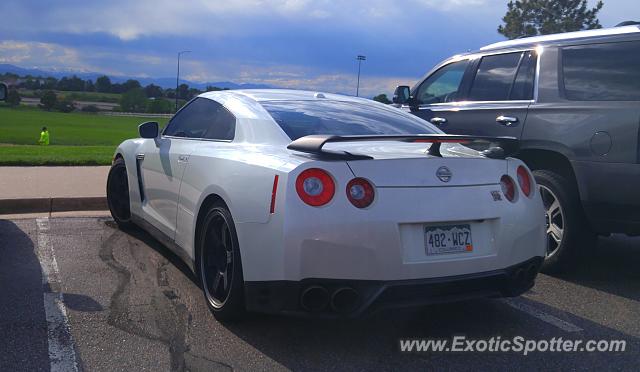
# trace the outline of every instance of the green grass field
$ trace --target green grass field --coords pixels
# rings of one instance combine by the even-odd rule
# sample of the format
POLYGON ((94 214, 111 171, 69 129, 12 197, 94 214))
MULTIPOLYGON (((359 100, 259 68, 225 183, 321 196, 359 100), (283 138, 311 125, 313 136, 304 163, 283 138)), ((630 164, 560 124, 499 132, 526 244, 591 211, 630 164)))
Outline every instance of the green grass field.
POLYGON ((0 107, 0 165, 73 165, 110 164, 115 147, 125 139, 138 137, 137 126, 142 122, 151 120, 159 122, 162 127, 169 119, 163 118, 124 117, 110 116, 104 116, 92 114, 48 112, 33 108, 27 108, 21 107, 17 109, 5 107, 0 107), (36 146, 40 131, 43 126, 48 127, 50 134, 50 146, 36 146))

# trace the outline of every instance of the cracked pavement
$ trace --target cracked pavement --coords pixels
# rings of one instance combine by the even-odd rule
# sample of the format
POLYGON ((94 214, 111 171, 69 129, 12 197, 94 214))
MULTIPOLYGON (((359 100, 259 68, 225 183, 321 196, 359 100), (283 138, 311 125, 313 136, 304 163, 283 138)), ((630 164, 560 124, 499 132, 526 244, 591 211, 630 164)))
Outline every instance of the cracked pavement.
MULTIPOLYGON (((535 288, 513 305, 501 300, 482 300, 432 306, 418 310, 396 310, 353 321, 335 320, 313 320, 254 314, 242 323, 221 325, 208 311, 203 296, 187 266, 143 231, 121 232, 109 218, 69 218, 49 219, 48 238, 59 269, 57 276, 64 299, 79 370, 94 371, 148 370, 159 371, 304 370, 490 369, 634 369, 639 358, 640 316, 640 239, 624 237, 601 238, 598 249, 585 255, 574 271, 558 277, 542 275, 535 288), (526 357, 513 353, 399 353, 399 338, 451 338, 454 334, 477 338, 521 336, 536 339, 563 337, 567 339, 625 339, 628 351, 616 353, 535 353, 526 357), (574 325, 575 330, 570 332, 545 321, 545 316, 574 325)), ((50 370, 41 271, 36 253, 38 228, 35 219, 0 220, 0 335, 0 370, 50 370)))

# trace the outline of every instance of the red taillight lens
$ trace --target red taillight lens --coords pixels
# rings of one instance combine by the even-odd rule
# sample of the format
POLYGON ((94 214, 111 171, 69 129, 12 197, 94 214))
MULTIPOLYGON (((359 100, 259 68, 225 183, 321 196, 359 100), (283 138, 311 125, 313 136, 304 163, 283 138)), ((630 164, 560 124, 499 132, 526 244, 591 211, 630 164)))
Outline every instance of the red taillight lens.
POLYGON ((311 168, 300 173, 296 180, 296 190, 300 198, 307 204, 313 206, 321 206, 327 204, 333 198, 335 191, 335 184, 331 176, 324 170, 317 168, 311 168))
POLYGON ((517 174, 518 182, 523 193, 528 197, 531 195, 532 185, 531 178, 529 173, 525 167, 521 166, 520 165, 517 169, 517 174))
POLYGON ((516 191, 515 184, 512 178, 504 174, 501 178, 500 182, 503 194, 504 194, 507 199, 511 202, 515 201, 516 191))
POLYGON ((365 179, 361 178, 355 178, 350 181, 347 185, 346 189, 347 197, 351 203, 355 206, 359 208, 364 208, 368 207, 372 203, 374 199, 375 193, 374 189, 370 182, 365 179))

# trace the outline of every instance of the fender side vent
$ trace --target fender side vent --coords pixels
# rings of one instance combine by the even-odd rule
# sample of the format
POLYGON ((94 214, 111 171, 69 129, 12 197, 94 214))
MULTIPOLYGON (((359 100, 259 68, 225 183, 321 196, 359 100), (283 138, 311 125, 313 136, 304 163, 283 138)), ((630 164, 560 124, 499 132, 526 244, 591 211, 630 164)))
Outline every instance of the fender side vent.
POLYGON ((142 162, 144 159, 144 154, 140 154, 136 155, 136 169, 139 191, 141 202, 145 202, 145 196, 142 177, 141 166, 142 162))

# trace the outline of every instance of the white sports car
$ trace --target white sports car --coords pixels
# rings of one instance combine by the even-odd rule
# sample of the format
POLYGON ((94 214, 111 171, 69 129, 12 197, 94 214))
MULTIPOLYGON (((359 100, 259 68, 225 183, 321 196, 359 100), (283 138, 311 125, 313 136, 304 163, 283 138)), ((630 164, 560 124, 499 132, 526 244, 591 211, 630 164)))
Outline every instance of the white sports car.
POLYGON ((107 196, 113 218, 121 227, 140 226, 167 245, 190 265, 200 280, 209 307, 220 320, 234 319, 249 311, 322 316, 354 316, 383 307, 416 305, 476 297, 518 295, 531 288, 545 254, 544 208, 531 173, 521 161, 506 156, 518 147, 515 139, 446 135, 428 123, 400 110, 370 100, 331 94, 283 90, 205 92, 185 105, 160 133, 157 122, 142 123, 139 128, 141 138, 124 141, 117 149, 107 183, 107 196))

